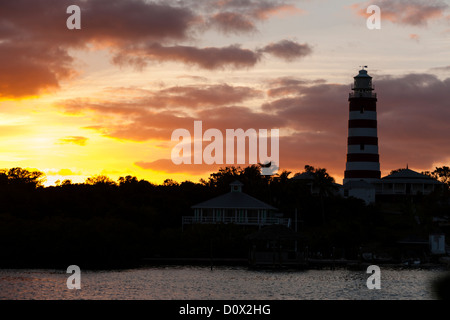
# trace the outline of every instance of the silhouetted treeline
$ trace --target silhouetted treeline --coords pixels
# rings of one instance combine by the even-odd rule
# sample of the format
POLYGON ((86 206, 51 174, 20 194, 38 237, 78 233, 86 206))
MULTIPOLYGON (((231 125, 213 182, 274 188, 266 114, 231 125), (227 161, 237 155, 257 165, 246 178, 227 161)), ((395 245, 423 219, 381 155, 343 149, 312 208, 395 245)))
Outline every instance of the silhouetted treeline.
POLYGON ((278 208, 281 213, 297 222, 298 230, 309 240, 301 245, 325 253, 333 248, 342 256, 356 256, 359 246, 383 246, 387 248, 397 240, 410 234, 426 235, 435 228, 431 216, 448 213, 448 194, 435 194, 417 199, 404 199, 393 204, 381 204, 366 206, 361 200, 341 198, 336 192, 333 178, 328 175, 325 169, 305 166, 305 170, 313 174, 315 180, 309 181, 290 179, 293 175, 286 171, 271 177, 261 175, 258 165, 244 168, 228 167, 210 175, 209 179, 195 183, 187 181, 179 183, 169 179, 159 186, 132 176, 120 177, 117 182, 103 176, 89 177, 85 183, 74 184, 67 179, 56 186, 43 187, 44 173, 18 168, 0 170, 0 266, 23 267, 43 266, 47 267, 66 266, 73 264, 86 267, 111 267, 135 265, 146 257, 247 257, 248 251, 247 235, 256 231, 256 228, 231 225, 209 225, 181 227, 182 216, 194 215, 190 206, 230 191, 229 184, 238 178, 244 185, 243 191, 278 208), (317 192, 311 194, 311 182, 317 192), (394 209, 400 214, 388 214, 394 209), (418 216, 422 224, 416 223, 418 216))

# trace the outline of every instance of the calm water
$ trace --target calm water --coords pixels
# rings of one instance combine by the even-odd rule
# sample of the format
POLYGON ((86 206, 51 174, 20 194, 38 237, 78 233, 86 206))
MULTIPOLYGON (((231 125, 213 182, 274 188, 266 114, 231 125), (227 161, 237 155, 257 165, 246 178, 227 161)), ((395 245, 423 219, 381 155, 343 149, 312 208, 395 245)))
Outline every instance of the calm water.
POLYGON ((381 269, 381 290, 367 290, 366 282, 369 275, 363 271, 337 270, 277 271, 255 271, 242 267, 217 267, 212 271, 206 267, 171 267, 153 267, 115 271, 81 271, 81 290, 67 290, 66 281, 70 275, 61 270, 30 269, 26 270, 10 269, 0 270, 0 299, 88 299, 93 300, 134 299, 160 300, 181 299, 223 299, 227 300, 246 299, 290 300, 329 299, 364 300, 378 299, 401 300, 409 299, 420 300, 436 299, 431 287, 431 282, 446 272, 441 270, 425 270, 417 269, 411 270, 381 269))

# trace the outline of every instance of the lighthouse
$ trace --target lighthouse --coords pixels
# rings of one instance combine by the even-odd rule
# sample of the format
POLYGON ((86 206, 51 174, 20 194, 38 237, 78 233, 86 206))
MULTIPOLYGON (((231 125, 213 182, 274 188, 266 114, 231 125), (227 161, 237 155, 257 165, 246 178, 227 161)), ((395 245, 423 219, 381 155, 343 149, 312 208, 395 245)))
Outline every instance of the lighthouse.
POLYGON ((349 113, 348 130, 347 153, 346 169, 344 175, 344 184, 353 181, 364 181, 370 183, 376 182, 381 176, 378 147, 377 124, 377 113, 376 109, 377 97, 372 84, 372 77, 368 75, 365 65, 354 78, 354 83, 351 88, 353 92, 349 93, 349 113))

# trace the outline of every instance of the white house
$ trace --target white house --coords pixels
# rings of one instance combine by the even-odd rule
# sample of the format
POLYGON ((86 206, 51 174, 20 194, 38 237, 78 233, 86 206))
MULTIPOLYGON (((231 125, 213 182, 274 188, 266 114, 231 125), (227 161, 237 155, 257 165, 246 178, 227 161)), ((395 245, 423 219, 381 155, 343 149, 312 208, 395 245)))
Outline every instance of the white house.
POLYGON ((442 187, 443 183, 429 176, 419 173, 408 168, 406 168, 384 177, 375 183, 377 195, 408 195, 429 194, 435 190, 442 187))
POLYGON ((290 219, 282 217, 282 214, 275 213, 278 209, 242 192, 242 183, 237 180, 230 184, 231 190, 225 194, 192 206, 194 210, 194 216, 182 216, 182 225, 191 224, 207 224, 230 223, 241 225, 249 225, 260 226, 278 224, 290 227, 290 219))

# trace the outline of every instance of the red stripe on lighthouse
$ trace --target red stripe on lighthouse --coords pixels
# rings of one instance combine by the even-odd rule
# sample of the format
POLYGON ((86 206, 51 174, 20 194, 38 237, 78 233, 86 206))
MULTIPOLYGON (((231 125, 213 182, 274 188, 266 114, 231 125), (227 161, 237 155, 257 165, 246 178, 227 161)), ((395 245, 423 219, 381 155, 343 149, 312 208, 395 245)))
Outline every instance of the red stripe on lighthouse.
POLYGON ((354 178, 352 179, 359 178, 371 178, 380 179, 381 177, 381 173, 380 171, 362 170, 351 170, 349 171, 345 171, 344 176, 346 178, 354 178))
POLYGON ((358 154, 347 154, 347 162, 379 162, 379 155, 377 154, 368 154, 370 153, 365 154, 361 153, 356 153, 358 154))
POLYGON ((376 99, 370 98, 351 98, 349 103, 349 111, 362 111, 360 110, 367 111, 376 111, 376 99))
POLYGON ((359 119, 355 119, 353 120, 349 120, 348 124, 349 126, 349 128, 377 128, 377 120, 359 119))
POLYGON ((348 145, 362 145, 360 144, 369 145, 378 145, 378 138, 376 137, 357 136, 355 136, 351 137, 348 137, 348 145))

